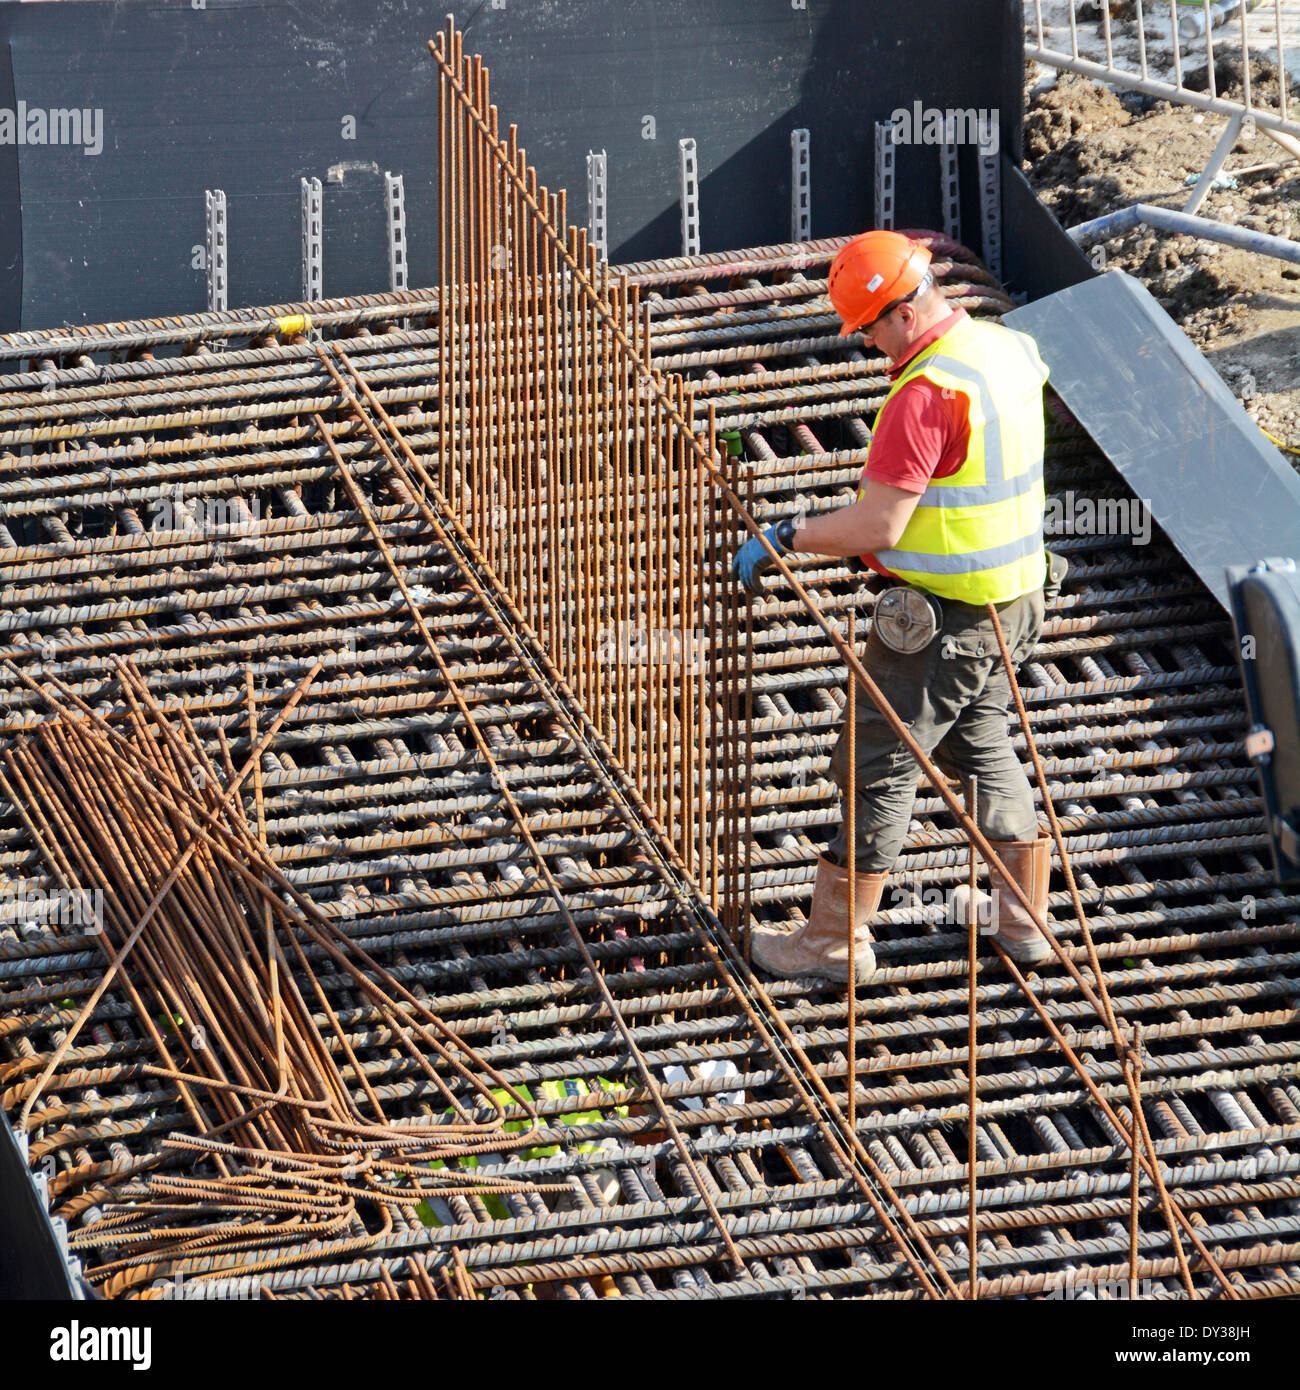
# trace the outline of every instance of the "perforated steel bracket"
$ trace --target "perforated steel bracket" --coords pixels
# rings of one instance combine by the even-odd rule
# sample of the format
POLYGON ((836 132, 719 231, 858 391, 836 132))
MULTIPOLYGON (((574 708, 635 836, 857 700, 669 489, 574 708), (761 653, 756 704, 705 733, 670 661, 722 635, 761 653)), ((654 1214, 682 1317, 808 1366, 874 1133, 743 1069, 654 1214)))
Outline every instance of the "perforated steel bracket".
POLYGON ((699 256, 701 247, 697 151, 695 139, 687 137, 679 140, 682 226, 682 253, 686 256, 699 256))
POLYGON ((385 211, 389 276, 389 286, 391 291, 405 291, 408 287, 407 243, 403 175, 384 171, 385 211))
POLYGON ((1263 726, 1256 726, 1245 738, 1244 744, 1247 757, 1253 761, 1257 761, 1271 754, 1275 746, 1275 741, 1271 730, 1263 726))
POLYGON ((588 219, 589 240, 599 260, 608 261, 607 163, 606 150, 587 152, 588 219))
POLYGON ((893 122, 876 122, 875 127, 874 195, 874 226, 879 229, 894 229, 895 172, 895 127, 893 122))
POLYGON ((810 174, 810 131, 806 128, 797 128, 791 131, 791 177, 792 181, 791 242, 801 242, 811 240, 810 174))
POLYGON ((981 224, 983 259, 988 270, 997 279, 1002 279, 1002 236, 1000 155, 996 152, 990 153, 981 152, 979 158, 981 224))
POLYGON ((228 267, 227 202, 226 193, 221 189, 205 191, 206 219, 206 247, 207 307, 209 311, 225 311, 228 307, 228 267))
POLYGON ((323 299, 323 190, 320 178, 305 179, 301 179, 302 242, 302 299, 309 303, 323 299))
POLYGON ((941 195, 945 234, 956 242, 961 240, 960 183, 957 145, 946 143, 940 146, 940 173, 941 195))

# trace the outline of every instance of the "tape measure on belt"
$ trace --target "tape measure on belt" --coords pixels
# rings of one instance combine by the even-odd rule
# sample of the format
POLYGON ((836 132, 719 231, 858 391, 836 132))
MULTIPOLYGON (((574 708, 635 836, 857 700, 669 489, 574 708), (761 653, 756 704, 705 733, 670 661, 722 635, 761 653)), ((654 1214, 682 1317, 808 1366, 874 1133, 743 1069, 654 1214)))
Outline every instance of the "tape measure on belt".
POLYGON ((924 649, 935 637, 942 622, 942 612, 937 600, 923 591, 908 584, 896 584, 877 597, 873 618, 874 628, 883 643, 890 649, 901 654, 914 654, 924 649))

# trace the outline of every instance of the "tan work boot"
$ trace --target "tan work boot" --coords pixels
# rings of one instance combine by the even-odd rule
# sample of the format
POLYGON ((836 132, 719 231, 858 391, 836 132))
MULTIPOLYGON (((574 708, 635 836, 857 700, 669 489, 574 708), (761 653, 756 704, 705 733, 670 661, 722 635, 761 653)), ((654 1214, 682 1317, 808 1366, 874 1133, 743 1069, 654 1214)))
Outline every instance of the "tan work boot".
MULTIPOLYGON (((820 976, 840 983, 849 981, 848 871, 819 856, 812 902, 805 926, 793 932, 760 928, 753 933, 751 947, 754 964, 779 977, 820 976)), ((876 967, 868 925, 877 910, 888 873, 860 874, 855 874, 853 950, 856 981, 861 983, 868 979, 876 967)))
MULTIPOLYGON (((986 934, 996 939, 1016 962, 1033 967, 1055 958, 1055 952, 999 873, 990 868, 990 882, 995 894, 991 908, 989 896, 978 891, 977 912, 981 921, 988 920, 989 928, 986 934)), ((1040 916, 1045 916, 1048 897, 1052 840, 1041 835, 1033 841, 989 841, 992 847, 1040 916)), ((963 884, 953 894, 954 919, 963 926, 969 921, 968 910, 969 889, 963 884)))

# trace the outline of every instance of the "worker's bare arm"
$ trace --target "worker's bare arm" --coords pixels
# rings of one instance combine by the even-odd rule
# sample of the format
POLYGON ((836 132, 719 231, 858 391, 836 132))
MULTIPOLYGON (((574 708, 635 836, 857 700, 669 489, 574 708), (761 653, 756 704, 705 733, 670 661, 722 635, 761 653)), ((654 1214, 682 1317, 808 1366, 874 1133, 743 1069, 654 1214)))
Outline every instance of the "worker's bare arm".
POLYGON ((922 495, 878 481, 868 481, 864 495, 854 504, 808 521, 795 529, 792 550, 842 557, 872 553, 895 547, 922 495))

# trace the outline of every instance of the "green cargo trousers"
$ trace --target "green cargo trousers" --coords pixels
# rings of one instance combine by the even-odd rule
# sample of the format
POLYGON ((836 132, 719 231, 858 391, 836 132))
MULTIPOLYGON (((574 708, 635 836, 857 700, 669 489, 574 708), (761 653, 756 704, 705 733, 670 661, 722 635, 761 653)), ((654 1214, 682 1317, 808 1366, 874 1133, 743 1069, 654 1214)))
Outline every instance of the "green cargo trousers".
MULTIPOLYGON (((869 673, 924 752, 965 779, 974 774, 977 780, 977 824, 993 840, 1033 840, 1038 833, 1037 818, 1026 772, 1012 745, 1009 711, 1012 695, 988 609, 940 598, 944 621, 936 637, 922 651, 907 656, 890 650, 872 628, 863 659, 869 673)), ((891 870, 905 840, 917 791, 919 766, 860 687, 856 697, 856 872, 883 873, 891 870)), ((996 608, 1014 666, 1026 659, 1039 639, 1044 619, 1044 595, 1041 588, 996 608)), ((842 814, 847 811, 848 743, 846 719, 831 757, 831 771, 842 796, 842 814)), ((843 821, 826 853, 838 866, 847 867, 848 838, 843 821)))

